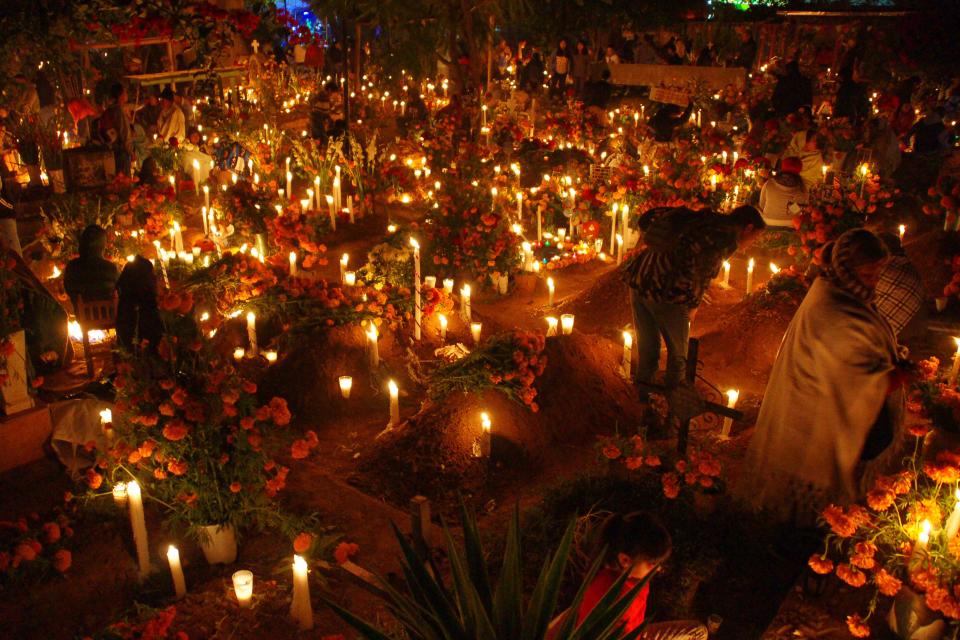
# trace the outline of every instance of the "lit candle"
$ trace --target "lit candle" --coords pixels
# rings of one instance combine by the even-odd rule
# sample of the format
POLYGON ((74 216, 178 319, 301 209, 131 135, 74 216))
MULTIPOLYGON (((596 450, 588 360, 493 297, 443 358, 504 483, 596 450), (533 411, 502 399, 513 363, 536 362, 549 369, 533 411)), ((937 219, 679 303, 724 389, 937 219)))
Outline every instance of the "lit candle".
POLYGON ((470 326, 471 334, 475 345, 479 346, 481 338, 482 323, 478 322, 473 322, 470 326))
POLYGON ((349 261, 349 255, 345 253, 341 256, 340 263, 340 272, 341 282, 345 281, 345 275, 349 261))
POLYGON ((452 295, 455 282, 453 279, 443 279, 443 289, 447 295, 452 295))
POLYGON ((954 357, 948 380, 948 386, 951 388, 955 387, 957 382, 958 374, 960 374, 960 338, 954 337, 955 342, 957 346, 957 350, 954 357))
POLYGON ((517 214, 518 220, 522 220, 523 210, 522 204, 523 200, 523 195, 520 191, 516 193, 517 207, 517 214))
POLYGON ((199 170, 200 168, 198 159, 194 159, 192 163, 193 173, 193 180, 195 188, 195 192, 198 197, 200 192, 199 179, 199 170))
POLYGON ((826 181, 827 174, 829 169, 828 165, 824 164, 821 168, 823 181, 826 181))
POLYGON ((711 189, 712 191, 716 191, 717 185, 717 175, 715 174, 711 174, 710 179, 711 189))
POLYGON ((332 183, 334 203, 334 206, 337 211, 342 211, 341 189, 341 185, 339 175, 335 177, 332 183))
POLYGON ((180 555, 178 550, 174 545, 169 545, 167 552, 167 557, 174 586, 175 593, 177 599, 183 598, 186 594, 186 587, 185 580, 180 560, 180 555))
POLYGON ((557 334, 558 322, 559 324, 558 318, 551 316, 545 318, 548 326, 546 335, 547 337, 556 336, 557 334))
POLYGON ((899 233, 899 238, 901 243, 905 235, 906 227, 906 226, 902 224, 900 224, 898 229, 899 233))
POLYGON ((548 277, 546 281, 548 290, 548 306, 554 306, 555 283, 553 277, 548 277))
POLYGON ((465 284, 461 289, 461 312, 464 322, 469 323, 471 320, 471 288, 469 284, 465 284))
POLYGON ((388 382, 390 409, 390 421, 387 426, 397 426, 400 424, 399 409, 399 392, 398 387, 395 381, 391 379, 388 382))
POLYGON ((723 262, 723 278, 721 284, 721 286, 725 288, 729 288, 729 281, 731 269, 731 263, 725 259, 723 262))
POLYGON ((619 206, 617 202, 612 205, 611 218, 610 254, 614 254, 616 251, 616 235, 619 206))
POLYGON ((913 569, 920 565, 926 555, 927 545, 928 547, 930 533, 932 528, 930 521, 925 519, 921 522, 919 534, 911 552, 909 563, 909 567, 913 569))
POLYGON ((368 338, 370 362, 371 370, 375 371, 379 366, 378 341, 378 332, 376 326, 371 322, 366 332, 367 338, 368 338))
POLYGON ((633 335, 628 331, 623 331, 623 342, 624 340, 623 354, 621 366, 621 372, 625 378, 630 379, 632 372, 632 349, 633 335))
POLYGON ((351 224, 355 224, 355 215, 353 203, 353 196, 348 194, 347 203, 347 208, 349 220, 351 224))
POLYGON ((258 348, 256 330, 256 317, 255 312, 251 311, 246 314, 247 326, 247 332, 250 352, 253 357, 258 356, 258 348))
POLYGON ((336 214, 334 206, 334 198, 330 195, 326 195, 325 198, 328 206, 329 216, 332 231, 336 231, 336 214))
POLYGON ((278 358, 278 352, 275 350, 264 350, 263 354, 266 360, 271 364, 276 362, 278 358))
POLYGON ((208 209, 210 205, 209 196, 209 188, 208 184, 203 186, 204 200, 204 206, 208 209))
POLYGON ((240 361, 245 357, 246 351, 242 347, 238 347, 234 349, 233 356, 236 361, 240 361))
POLYGON ((617 250, 617 264, 619 265, 622 263, 624 251, 624 240, 622 234, 616 234, 617 250))
POLYGON ((145 521, 141 489, 137 481, 133 480, 127 483, 127 493, 129 501, 129 510, 133 534, 137 555, 140 578, 144 577, 149 573, 150 567, 149 550, 147 532, 145 521))
POLYGON ((293 572, 293 594, 290 614, 301 630, 308 630, 313 628, 313 613, 309 595, 308 568, 307 562, 299 555, 294 555, 293 572))
POLYGON ((440 329, 440 334, 441 342, 445 342, 446 338, 447 328, 448 324, 448 320, 444 314, 438 314, 438 318, 440 329))
POLYGON ((537 210, 537 239, 538 243, 542 243, 542 213, 543 209, 542 205, 538 205, 537 210))
POLYGON ((418 242, 415 238, 410 238, 409 242, 413 250, 414 272, 414 312, 414 339, 418 341, 422 338, 421 324, 422 320, 421 292, 420 247, 418 242))
POLYGON ((209 235, 208 214, 208 207, 205 206, 201 208, 201 216, 203 225, 204 235, 205 237, 209 235))
POLYGON ((174 245, 173 249, 178 256, 184 252, 184 248, 183 241, 180 223, 174 220, 173 225, 174 245))
POLYGON ((957 534, 960 529, 960 489, 956 489, 954 494, 956 500, 954 508, 947 520, 945 527, 945 531, 946 541, 949 543, 957 534))
POLYGON ((352 387, 352 376, 340 376, 338 380, 341 394, 344 399, 349 399, 352 387))
POLYGON ((489 457, 491 452, 492 428, 492 422, 487 412, 481 412, 481 433, 479 439, 479 451, 480 457, 489 457))
POLYGON ((320 189, 320 179, 319 175, 315 175, 314 180, 314 189, 316 201, 316 208, 318 211, 321 207, 320 194, 321 196, 320 189))
POLYGON ((344 274, 344 285, 349 286, 356 286, 356 271, 346 271, 344 274))
POLYGON ((563 314, 560 318, 561 323, 561 327, 563 335, 569 335, 572 333, 574 325, 574 318, 575 318, 573 314, 563 314))
POLYGON ((752 291, 753 285, 753 275, 755 264, 754 258, 750 258, 748 262, 747 268, 746 289, 746 294, 748 294, 752 291))
POLYGON ((286 173, 286 192, 288 200, 292 200, 293 195, 292 192, 292 172, 288 171, 286 173))
POLYGON ((253 591, 253 573, 248 570, 240 570, 233 573, 232 578, 235 593, 238 603, 241 608, 247 608, 251 606, 253 591))
MULTIPOLYGON (((739 397, 739 391, 735 389, 731 389, 726 392, 727 400, 726 407, 734 410, 739 397)), ((729 436, 732 426, 732 418, 726 416, 722 426, 721 437, 725 438, 729 436)))
POLYGON ((296 252, 292 251, 289 254, 289 272, 291 277, 295 277, 298 273, 297 256, 296 252))
POLYGON ((126 483, 122 482, 118 482, 112 489, 112 493, 114 501, 117 506, 122 507, 126 505, 128 496, 126 483))
POLYGON ((775 263, 771 262, 769 264, 769 268, 771 272, 772 275, 777 275, 780 271, 780 269, 775 263))

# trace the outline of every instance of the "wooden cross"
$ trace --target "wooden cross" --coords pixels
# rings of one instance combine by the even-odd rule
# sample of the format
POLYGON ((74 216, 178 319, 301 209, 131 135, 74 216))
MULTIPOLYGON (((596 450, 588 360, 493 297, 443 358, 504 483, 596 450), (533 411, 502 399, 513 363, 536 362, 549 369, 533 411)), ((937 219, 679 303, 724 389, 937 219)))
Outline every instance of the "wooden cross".
POLYGON ((736 420, 742 419, 743 413, 723 405, 708 401, 702 397, 695 387, 697 375, 699 343, 699 339, 689 339, 685 380, 686 384, 669 390, 663 385, 644 383, 638 383, 639 388, 664 395, 667 399, 671 416, 677 418, 680 424, 677 440, 677 450, 682 455, 686 454, 691 421, 698 416, 708 412, 736 420))

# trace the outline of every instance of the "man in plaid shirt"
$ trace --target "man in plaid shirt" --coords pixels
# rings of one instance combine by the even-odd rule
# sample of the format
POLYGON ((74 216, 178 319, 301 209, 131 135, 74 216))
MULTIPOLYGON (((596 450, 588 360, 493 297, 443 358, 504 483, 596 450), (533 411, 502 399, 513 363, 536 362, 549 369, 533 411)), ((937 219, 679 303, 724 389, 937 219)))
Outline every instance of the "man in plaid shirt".
POLYGON ((658 368, 661 335, 666 344, 667 352, 666 387, 676 387, 682 379, 686 364, 690 320, 711 282, 718 274, 723 262, 739 248, 744 248, 754 241, 766 226, 755 207, 741 206, 728 215, 719 215, 708 210, 694 211, 684 208, 658 208, 647 212, 639 221, 645 247, 625 265, 630 286, 637 345, 638 364, 636 375, 636 383, 652 383, 658 368))
POLYGON ((922 307, 924 299, 924 290, 921 276, 916 268, 905 255, 898 236, 891 233, 880 234, 890 252, 891 257, 883 268, 876 290, 874 302, 879 314, 885 318, 898 336, 917 314, 922 307))

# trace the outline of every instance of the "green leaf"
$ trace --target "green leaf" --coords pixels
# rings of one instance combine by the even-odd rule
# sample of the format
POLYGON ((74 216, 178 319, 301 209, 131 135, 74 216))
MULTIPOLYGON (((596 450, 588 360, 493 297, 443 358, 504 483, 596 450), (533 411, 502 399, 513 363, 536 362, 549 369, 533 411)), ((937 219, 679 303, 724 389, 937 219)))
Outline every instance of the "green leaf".
POLYGON ((575 521, 571 521, 567 528, 558 548, 550 562, 545 563, 533 592, 528 608, 523 617, 523 624, 521 637, 525 640, 540 640, 544 635, 555 610, 561 582, 569 556, 574 534, 575 521))

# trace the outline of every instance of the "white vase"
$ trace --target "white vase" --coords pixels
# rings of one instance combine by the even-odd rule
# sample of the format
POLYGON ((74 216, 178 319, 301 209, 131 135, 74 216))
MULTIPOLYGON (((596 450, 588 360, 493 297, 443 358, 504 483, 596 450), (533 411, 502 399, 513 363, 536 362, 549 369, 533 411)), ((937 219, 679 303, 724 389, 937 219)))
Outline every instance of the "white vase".
POLYGON ((26 356, 25 334, 22 329, 9 335, 9 339, 13 344, 13 352, 6 358, 6 379, 1 389, 5 414, 9 416, 34 406, 33 398, 29 394, 28 389, 26 367, 26 356))
POLYGON ((200 539, 200 545, 208 564, 232 564, 237 558, 237 542, 234 528, 230 525, 210 525, 201 527, 204 533, 200 539))

